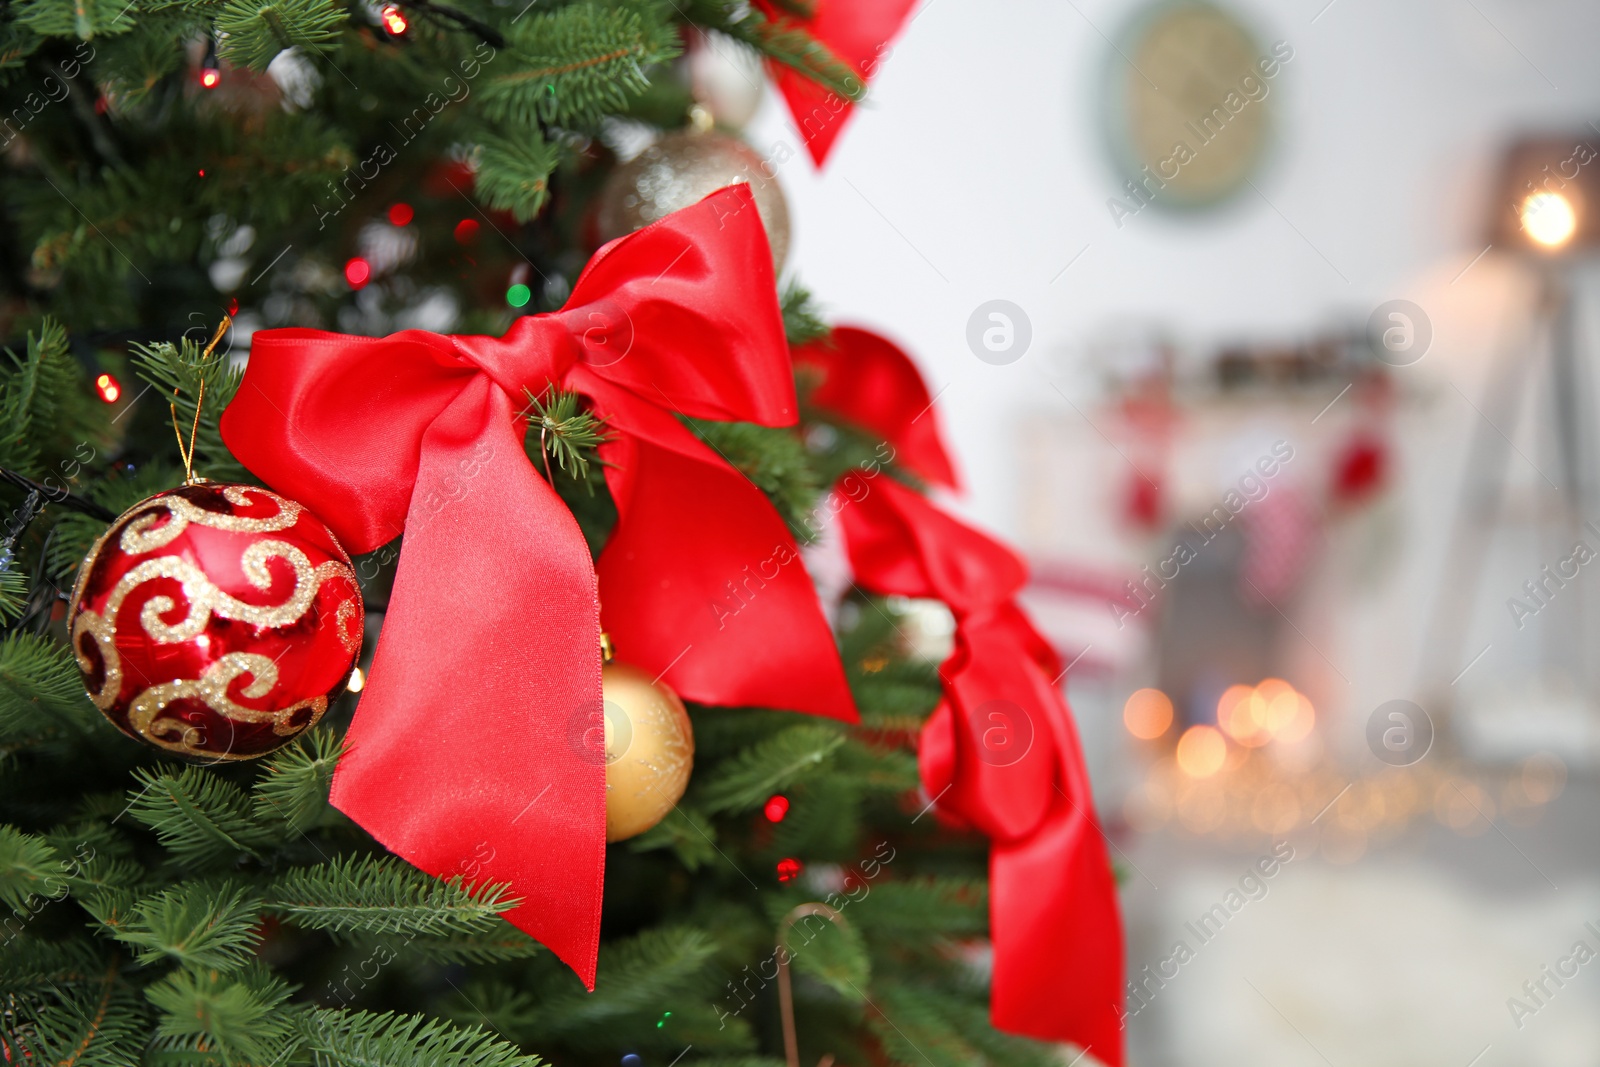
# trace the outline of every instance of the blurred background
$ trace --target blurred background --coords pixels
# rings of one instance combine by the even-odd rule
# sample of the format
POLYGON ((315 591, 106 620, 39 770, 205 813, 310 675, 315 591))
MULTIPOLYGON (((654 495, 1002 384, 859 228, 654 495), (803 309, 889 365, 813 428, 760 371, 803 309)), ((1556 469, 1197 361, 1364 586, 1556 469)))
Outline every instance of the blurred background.
POLYGON ((1227 0, 1218 6, 1126 0, 1013 1, 1000 7, 928 0, 881 62, 871 95, 820 174, 805 158, 788 115, 770 90, 744 133, 763 157, 778 158, 794 224, 790 264, 837 322, 869 326, 906 344, 931 384, 968 491, 948 504, 1025 548, 1035 571, 1027 601, 1071 665, 1067 678, 1122 882, 1129 937, 1128 1039, 1133 1064, 1573 1065, 1600 1064, 1600 726, 1594 649, 1600 546, 1594 385, 1600 346, 1591 255, 1600 239, 1600 8, 1584 2, 1483 0, 1227 0))

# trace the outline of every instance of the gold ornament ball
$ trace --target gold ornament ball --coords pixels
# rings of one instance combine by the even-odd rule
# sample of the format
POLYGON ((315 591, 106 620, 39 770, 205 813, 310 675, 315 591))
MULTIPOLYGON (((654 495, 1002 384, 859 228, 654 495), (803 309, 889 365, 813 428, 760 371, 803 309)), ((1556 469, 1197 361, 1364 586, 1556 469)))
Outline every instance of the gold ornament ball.
POLYGON ((749 183, 772 250, 775 269, 781 269, 789 246, 789 216, 786 201, 772 166, 742 140, 713 130, 701 131, 690 130, 670 133, 613 172, 601 193, 597 221, 602 239, 609 241, 653 223, 668 214, 694 204, 716 190, 741 181, 749 183))
POLYGON ((606 841, 618 841, 638 835, 660 822, 680 799, 688 783, 693 764, 694 742, 689 718, 680 697, 640 669, 620 663, 610 663, 603 668, 606 776, 606 841))

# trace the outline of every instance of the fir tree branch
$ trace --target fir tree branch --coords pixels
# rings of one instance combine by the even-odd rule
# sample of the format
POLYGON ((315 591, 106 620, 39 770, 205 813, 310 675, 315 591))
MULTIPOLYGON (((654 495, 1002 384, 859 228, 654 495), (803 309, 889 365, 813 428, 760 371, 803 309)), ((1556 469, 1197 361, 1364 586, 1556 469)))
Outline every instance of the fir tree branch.
POLYGON ((237 970, 247 962, 260 938, 261 900, 242 887, 227 888, 208 881, 185 882, 135 902, 129 911, 127 920, 112 932, 117 939, 135 948, 136 959, 143 964, 168 959, 194 969, 211 969, 221 973, 237 970))
POLYGON ((529 130, 542 124, 575 125, 596 123, 609 111, 621 111, 648 87, 647 68, 675 57, 681 49, 674 25, 651 5, 614 6, 582 0, 569 6, 525 18, 510 29, 507 42, 514 69, 491 75, 485 87, 484 109, 491 118, 529 130))
POLYGON ((280 821, 291 831, 302 832, 314 825, 329 811, 328 798, 331 780, 342 751, 342 741, 329 725, 320 724, 301 736, 291 745, 273 755, 266 765, 264 772, 253 785, 253 806, 256 817, 263 822, 280 821))
POLYGON ((832 332, 808 290, 797 282, 790 282, 782 293, 781 306, 787 341, 792 348, 827 338, 832 332))
POLYGON ((490 884, 468 889, 459 878, 443 882, 392 856, 355 858, 340 858, 323 865, 289 870, 273 883, 268 909, 288 923, 338 934, 354 933, 447 938, 498 931, 505 925, 499 915, 520 903, 506 895, 506 886, 490 884))
POLYGON ((174 775, 142 769, 134 773, 141 787, 130 799, 128 811, 135 820, 151 828, 177 861, 189 867, 236 860, 242 855, 259 856, 274 841, 274 835, 253 818, 249 798, 240 788, 204 769, 191 766, 174 775))
POLYGON ((587 484, 591 460, 596 460, 599 447, 610 437, 605 431, 603 421, 589 412, 579 410, 579 395, 551 387, 541 398, 530 389, 524 389, 528 404, 517 414, 529 423, 529 435, 537 434, 547 478, 551 479, 548 457, 553 455, 560 470, 578 481, 587 484))
POLYGON ((317 1067, 441 1067, 540 1067, 539 1057, 522 1054, 516 1047, 475 1026, 460 1027, 421 1016, 328 1010, 317 1010, 303 1014, 296 1022, 317 1067))
POLYGON ((145 991, 148 1001, 162 1012, 156 1027, 157 1047, 169 1052, 184 1049, 221 1052, 225 1062, 259 1064, 281 1062, 288 1050, 287 1046, 298 1038, 293 1021, 302 1010, 286 1005, 293 989, 255 965, 238 974, 226 975, 213 971, 178 970, 145 991))
POLYGON ((707 812, 722 813, 755 810, 774 793, 817 772, 847 740, 838 727, 819 723, 805 723, 789 727, 718 765, 692 785, 694 798, 707 812))
POLYGON ((60 877, 60 858, 53 847, 43 839, 23 832, 11 826, 0 824, 0 901, 19 913, 25 911, 29 899, 35 897, 55 897, 65 895, 66 888, 60 877))

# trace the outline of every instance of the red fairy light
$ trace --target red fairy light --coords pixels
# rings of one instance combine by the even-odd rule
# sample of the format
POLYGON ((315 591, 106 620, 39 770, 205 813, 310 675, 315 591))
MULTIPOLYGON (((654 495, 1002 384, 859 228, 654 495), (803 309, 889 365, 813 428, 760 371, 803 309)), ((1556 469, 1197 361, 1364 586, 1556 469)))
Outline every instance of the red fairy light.
POLYGON ((801 862, 791 857, 787 857, 780 860, 776 866, 778 880, 785 883, 793 880, 798 877, 803 868, 801 862))
POLYGON ((95 380, 95 387, 98 395, 106 403, 115 403, 121 395, 121 386, 114 376, 108 373, 101 373, 95 380))
POLYGON ((345 278, 352 289, 361 289, 368 283, 371 277, 371 265, 367 260, 361 257, 352 257, 345 265, 344 270, 345 278))
POLYGON ((215 68, 208 68, 201 71, 200 81, 203 87, 207 89, 213 89, 220 83, 221 79, 220 71, 215 68))
POLYGON ((400 227, 408 225, 414 217, 414 209, 408 204, 401 201, 390 206, 387 214, 388 220, 393 226, 400 227))
POLYGON ((397 4, 386 4, 381 12, 381 18, 385 27, 389 33, 395 36, 404 35, 409 24, 397 4))
POLYGON ((476 220, 468 218, 460 220, 454 229, 454 236, 457 242, 464 245, 472 242, 476 237, 480 227, 476 220))
POLYGON ((782 822, 790 807, 788 799, 782 795, 772 795, 764 805, 764 814, 768 821, 774 823, 782 822))

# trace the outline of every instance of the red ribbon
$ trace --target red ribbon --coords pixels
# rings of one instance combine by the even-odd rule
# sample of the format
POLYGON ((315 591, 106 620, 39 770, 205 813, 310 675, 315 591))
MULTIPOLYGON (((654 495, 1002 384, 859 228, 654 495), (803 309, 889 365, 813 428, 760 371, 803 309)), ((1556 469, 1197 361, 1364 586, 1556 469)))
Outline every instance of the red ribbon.
POLYGON ((806 399, 810 404, 883 438, 894 447, 896 460, 930 482, 953 489, 960 488, 954 467, 942 441, 932 398, 911 357, 888 339, 864 329, 845 326, 835 328, 828 338, 795 348, 793 355, 796 368, 818 380, 806 399))
POLYGON ((956 618, 955 648, 940 670, 946 697, 922 730, 919 758, 924 789, 938 804, 990 837, 991 935, 994 947, 991 1012, 996 1028, 1047 1040, 1072 1041, 1113 1067, 1121 1063, 1122 939, 1112 871, 1092 805, 1089 782, 1071 715, 1055 683, 1063 672, 1058 658, 1013 600, 1026 578, 1025 564, 1006 547, 941 512, 921 496, 887 478, 878 478, 868 493, 839 512, 849 556, 859 585, 878 594, 940 598, 956 618))
POLYGON ((506 915, 594 984, 604 863, 604 767, 596 726, 602 722, 599 639, 601 614, 623 657, 695 701, 780 707, 853 720, 855 713, 831 634, 788 529, 762 493, 691 433, 674 415, 789 426, 797 408, 767 241, 747 186, 738 184, 604 247, 592 258, 560 312, 519 318, 503 338, 407 331, 376 340, 294 328, 257 333, 241 389, 221 420, 226 444, 258 477, 323 517, 352 553, 369 552, 404 532, 404 542, 373 668, 334 780, 332 802, 390 849, 433 875, 507 884, 524 903, 506 915), (572 516, 524 453, 520 393, 553 385, 587 395, 613 437, 600 451, 620 517, 596 565, 572 516))
MULTIPOLYGON (((773 0, 756 0, 763 12, 778 24, 798 26, 828 48, 840 60, 859 75, 864 87, 888 53, 888 43, 898 34, 917 0, 813 0, 810 16, 800 18, 779 10, 773 0)), ((821 167, 854 108, 849 101, 788 67, 771 63, 771 73, 817 166, 821 167)))

